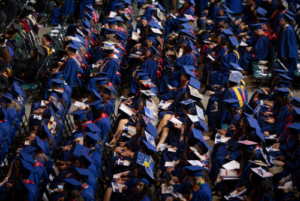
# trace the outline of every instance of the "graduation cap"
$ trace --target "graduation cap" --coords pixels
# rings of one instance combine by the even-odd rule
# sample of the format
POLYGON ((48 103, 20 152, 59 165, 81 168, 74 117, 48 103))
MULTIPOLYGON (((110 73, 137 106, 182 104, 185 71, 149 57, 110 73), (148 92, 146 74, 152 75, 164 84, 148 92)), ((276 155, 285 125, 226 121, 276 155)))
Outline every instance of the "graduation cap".
POLYGON ((155 5, 155 7, 161 9, 159 10, 165 11, 163 7, 160 3, 156 2, 155 5))
POLYGON ((16 82, 20 85, 21 84, 23 84, 26 83, 22 80, 18 78, 14 77, 13 79, 15 83, 16 82))
POLYGON ((124 9, 124 4, 122 3, 117 3, 116 5, 115 3, 115 8, 118 9, 124 9))
POLYGON ((32 6, 26 5, 24 8, 24 10, 28 11, 35 12, 35 10, 32 6))
POLYGON ((78 157, 79 157, 84 154, 89 154, 90 150, 90 149, 80 144, 76 144, 75 149, 74 147, 73 155, 77 156, 78 157))
POLYGON ((156 138, 157 134, 157 130, 158 131, 156 127, 149 121, 145 128, 144 129, 155 138, 156 138))
POLYGON ((199 176, 203 176, 202 170, 206 169, 205 168, 200 166, 185 166, 184 169, 185 170, 187 171, 187 176, 195 177, 199 176))
POLYGON ((148 155, 152 155, 152 152, 157 153, 156 147, 152 145, 152 144, 147 141, 143 140, 141 140, 142 144, 141 142, 139 149, 141 149, 144 153, 148 155))
POLYGON ((280 78, 284 79, 288 81, 288 80, 292 81, 293 79, 284 74, 277 74, 281 77, 280 78))
POLYGON ((76 130, 72 132, 73 138, 74 139, 76 139, 84 136, 83 135, 81 128, 80 130, 76 130))
POLYGON ((292 83, 287 80, 283 79, 279 79, 279 83, 278 87, 289 88, 289 85, 292 83))
POLYGON ((289 103, 292 105, 296 107, 300 107, 300 99, 298 97, 294 96, 290 98, 293 100, 289 103))
POLYGON ((261 23, 256 23, 258 24, 249 24, 249 26, 250 30, 254 31, 255 30, 262 29, 261 23))
POLYGON ((94 11, 94 8, 93 7, 89 5, 89 3, 85 5, 85 9, 87 10, 94 11))
POLYGON ((239 46, 239 43, 235 37, 229 37, 229 42, 231 43, 228 43, 232 46, 239 46))
POLYGON ((91 175, 91 172, 87 169, 75 167, 75 169, 79 178, 77 179, 82 180, 86 182, 89 180, 89 176, 91 175))
POLYGON ((296 17, 296 15, 292 12, 289 10, 285 10, 285 14, 286 13, 291 16, 294 17, 296 17))
POLYGON ((87 12, 86 11, 85 16, 88 17, 90 19, 92 19, 92 16, 87 12))
POLYGON ((79 48, 79 47, 71 43, 70 42, 68 49, 70 51, 74 53, 76 53, 76 52, 79 48))
POLYGON ((181 23, 185 23, 191 21, 191 20, 184 17, 177 17, 176 19, 181 23))
POLYGON ((85 132, 86 136, 84 137, 84 141, 90 144, 96 144, 94 143, 98 140, 101 140, 99 137, 91 132, 85 132))
POLYGON ((223 101, 227 104, 225 105, 227 105, 231 107, 239 107, 239 100, 235 99, 227 99, 223 101))
POLYGON ((246 102, 244 102, 242 108, 241 108, 243 112, 245 112, 251 115, 255 112, 254 111, 246 102))
POLYGON ((55 138, 54 137, 51 133, 46 123, 43 121, 43 126, 45 133, 49 136, 51 140, 55 141, 55 138))
POLYGON ((288 22, 295 20, 294 19, 294 17, 293 17, 287 13, 283 13, 283 16, 282 17, 288 22))
POLYGON ((90 97, 96 100, 102 100, 103 102, 103 100, 99 93, 94 89, 92 89, 91 93, 89 95, 90 97))
POLYGON ((180 29, 179 32, 179 34, 187 37, 193 39, 197 38, 196 37, 190 30, 186 29, 180 29))
POLYGON ((100 90, 101 93, 103 93, 107 95, 111 95, 112 93, 111 89, 108 87, 102 87, 100 90))
POLYGON ((149 76, 151 74, 147 73, 141 73, 137 76, 138 78, 138 80, 149 80, 150 79, 149 76))
POLYGON ((151 185, 156 183, 156 180, 154 178, 154 173, 153 175, 154 166, 153 168, 150 166, 146 167, 144 166, 140 166, 138 169, 138 171, 141 176, 141 178, 139 178, 139 181, 142 182, 150 187, 151 187, 151 185))
POLYGON ((235 34, 230 30, 228 29, 222 29, 223 33, 227 35, 227 36, 231 36, 235 34))
POLYGON ((110 44, 104 44, 104 51, 111 54, 112 52, 113 54, 114 49, 114 45, 110 44))
POLYGON ((228 16, 218 16, 217 19, 218 22, 223 22, 227 20, 228 18, 228 16))
POLYGON ((23 159, 24 160, 29 163, 34 164, 35 162, 35 161, 32 156, 33 155, 28 154, 27 152, 22 149, 21 151, 20 149, 20 154, 23 159))
POLYGON ((233 82, 239 84, 241 80, 241 79, 238 75, 234 73, 230 73, 230 75, 228 81, 233 82))
POLYGON ((24 200, 27 200, 29 194, 29 188, 28 190, 27 186, 22 179, 18 179, 20 180, 17 180, 15 184, 18 189, 19 189, 18 192, 18 193, 22 193, 24 195, 22 196, 26 195, 27 197, 22 197, 24 200))
POLYGON ((125 21, 121 18, 123 17, 117 16, 115 16, 115 19, 119 22, 123 22, 125 21))
POLYGON ((154 46, 151 46, 150 48, 149 46, 147 50, 153 54, 153 55, 157 55, 158 53, 158 52, 154 46))
POLYGON ((78 50, 81 46, 82 48, 82 44, 79 42, 75 40, 72 40, 72 44, 73 44, 78 47, 78 50))
POLYGON ((195 4, 194 0, 185 0, 191 5, 195 5, 195 4))
POLYGON ((142 20, 148 20, 148 16, 144 15, 143 15, 139 18, 142 20))
POLYGON ((200 118, 198 116, 198 121, 196 122, 194 122, 195 128, 199 129, 204 132, 204 130, 208 132, 208 130, 207 126, 204 121, 200 118))
POLYGON ((31 146, 33 146, 37 148, 39 148, 44 152, 46 152, 45 146, 42 140, 36 135, 35 138, 36 136, 36 140, 31 141, 31 146))
MULTIPOLYGON (((240 150, 243 151, 249 151, 254 149, 253 144, 251 143, 247 144, 249 143, 241 143, 239 147, 240 150)), ((239 140, 238 142, 240 142, 239 140)))
POLYGON ((194 30, 194 26, 193 28, 188 22, 186 22, 180 25, 183 27, 185 28, 183 29, 194 30))
POLYGON ((189 85, 197 89, 198 90, 200 90, 200 86, 202 84, 194 77, 190 77, 189 85))
POLYGON ((208 150, 212 151, 211 147, 209 146, 203 137, 203 135, 200 140, 196 142, 196 145, 205 153, 209 152, 208 151, 208 150))
POLYGON ((97 100, 92 103, 90 103, 91 108, 97 110, 95 109, 99 109, 103 107, 102 102, 104 101, 102 100, 97 100))
POLYGON ((28 154, 33 153, 34 155, 34 151, 38 150, 38 148, 33 146, 26 146, 20 151, 22 151, 28 154))
POLYGON ((274 95, 279 96, 288 96, 290 94, 290 90, 289 89, 281 88, 277 88, 275 91, 274 95))
POLYGON ((64 81, 59 79, 50 79, 48 83, 50 85, 48 86, 55 87, 59 87, 60 88, 64 86, 64 81))
POLYGON ((85 123, 86 128, 90 131, 94 133, 102 131, 101 130, 96 124, 92 123, 85 123))
POLYGON ((257 9, 256 13, 264 17, 267 13, 268 12, 264 9, 260 7, 258 8, 257 9))
POLYGON ((38 54, 43 55, 41 56, 45 56, 45 53, 43 48, 39 46, 37 46, 38 54))
POLYGON ((131 5, 132 4, 130 0, 123 0, 124 4, 128 4, 131 5))
POLYGON ((68 179, 64 179, 65 183, 63 188, 68 191, 70 192, 76 190, 78 190, 83 184, 80 182, 72 178, 66 178, 68 179))
POLYGON ((162 27, 157 23, 153 20, 151 19, 150 23, 149 24, 150 27, 153 27, 159 29, 165 29, 162 27))
POLYGON ((80 24, 81 26, 86 28, 90 28, 90 23, 85 17, 85 20, 84 18, 80 24))
POLYGON ((259 21, 259 23, 263 23, 263 24, 267 22, 268 21, 270 20, 267 18, 262 17, 258 17, 259 21))
POLYGON ((229 9, 225 4, 220 4, 222 5, 221 9, 224 10, 229 13, 233 14, 234 12, 229 9), (222 7, 223 7, 223 8, 222 9, 222 7))
POLYGON ((189 66, 185 65, 183 66, 184 72, 183 70, 182 75, 188 78, 192 77, 196 77, 193 71, 190 70, 189 66))
POLYGON ((294 122, 296 123, 294 123, 290 125, 288 125, 288 128, 290 128, 290 133, 293 134, 300 134, 300 123, 294 122))
POLYGON ((230 64, 234 69, 239 71, 243 71, 243 70, 238 64, 230 62, 230 64))
POLYGON ((87 118, 86 117, 86 113, 89 111, 85 110, 75 110, 77 111, 73 111, 71 114, 73 115, 74 120, 79 120, 87 118))
POLYGON ((13 101, 16 101, 12 98, 8 96, 4 95, 1 97, 1 101, 2 103, 6 103, 10 104, 12 100, 13 101))
POLYGON ((21 31, 22 29, 19 23, 13 23, 13 26, 15 30, 21 31))
POLYGON ((79 39, 80 41, 84 41, 84 38, 82 36, 75 33, 75 37, 79 39))
POLYGON ((29 176, 31 173, 31 172, 36 173, 36 172, 33 168, 32 164, 20 158, 21 164, 19 165, 20 171, 22 174, 29 176))
POLYGON ((105 21, 107 21, 109 25, 116 25, 117 23, 117 19, 115 18, 109 18, 109 19, 105 21))

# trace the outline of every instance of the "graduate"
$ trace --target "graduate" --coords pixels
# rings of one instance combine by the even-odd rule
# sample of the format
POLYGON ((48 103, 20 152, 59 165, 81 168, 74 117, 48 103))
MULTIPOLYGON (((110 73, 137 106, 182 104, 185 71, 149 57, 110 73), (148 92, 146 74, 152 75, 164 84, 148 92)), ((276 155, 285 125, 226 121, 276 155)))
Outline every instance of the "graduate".
POLYGON ((55 26, 62 24, 66 17, 67 17, 72 13, 73 13, 75 8, 74 5, 74 0, 66 0, 63 5, 61 5, 57 7, 53 8, 52 12, 51 17, 50 23, 55 26))

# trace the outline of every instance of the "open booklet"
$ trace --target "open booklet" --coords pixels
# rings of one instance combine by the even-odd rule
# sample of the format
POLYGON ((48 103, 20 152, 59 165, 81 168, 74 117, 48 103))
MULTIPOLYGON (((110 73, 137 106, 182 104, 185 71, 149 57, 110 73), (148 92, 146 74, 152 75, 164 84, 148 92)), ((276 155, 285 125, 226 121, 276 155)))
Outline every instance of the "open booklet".
POLYGON ((168 103, 167 101, 161 100, 161 101, 158 106, 159 109, 165 109, 169 107, 172 103, 168 103))
POLYGON ((123 103, 121 103, 119 109, 122 110, 122 111, 130 116, 132 116, 133 112, 132 114, 131 108, 126 105, 123 103))
POLYGON ((203 95, 201 94, 200 93, 196 88, 190 86, 190 85, 187 87, 189 87, 191 95, 197 98, 202 99, 203 99, 203 95))

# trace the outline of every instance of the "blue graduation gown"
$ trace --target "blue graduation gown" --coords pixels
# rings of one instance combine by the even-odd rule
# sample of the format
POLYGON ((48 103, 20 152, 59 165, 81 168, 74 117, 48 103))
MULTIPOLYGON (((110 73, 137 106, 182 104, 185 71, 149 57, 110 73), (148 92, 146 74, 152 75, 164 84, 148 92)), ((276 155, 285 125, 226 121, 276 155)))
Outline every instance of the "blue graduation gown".
POLYGON ((50 23, 56 26, 61 23, 63 23, 61 16, 67 17, 69 15, 74 12, 74 0, 66 0, 65 4, 61 7, 55 7, 52 11, 50 23))
POLYGON ((294 28, 290 25, 289 25, 284 28, 280 28, 280 30, 278 36, 277 44, 276 48, 277 56, 289 71, 287 72, 287 76, 292 77, 294 69, 295 70, 297 70, 297 61, 298 53, 296 37, 294 28), (281 59, 286 57, 286 60, 281 59))
POLYGON ((38 192, 37 186, 34 184, 29 183, 27 184, 25 183, 27 188, 29 191, 28 197, 29 201, 33 201, 37 200, 38 192))
POLYGON ((207 183, 205 183, 201 185, 199 189, 198 189, 195 193, 194 188, 191 193, 192 196, 191 201, 212 201, 212 193, 211 189, 207 183))
POLYGON ((80 193, 82 197, 85 201, 93 201, 94 199, 94 191, 91 186, 87 185, 86 187, 82 189, 81 193, 80 193))
POLYGON ((253 49, 253 53, 248 53, 244 55, 243 56, 241 59, 241 67, 246 71, 248 71, 251 63, 253 61, 260 60, 264 60, 267 58, 269 51, 269 46, 270 42, 269 37, 268 37, 265 35, 261 35, 257 40, 254 45, 253 49))
POLYGON ((237 14, 235 13, 239 13, 243 12, 243 9, 242 0, 226 0, 227 5, 230 10, 234 13, 237 14))
POLYGON ((63 75, 66 82, 70 87, 71 88, 73 88, 75 79, 76 79, 77 75, 78 72, 80 68, 79 63, 75 58, 69 58, 60 69, 60 71, 64 71, 63 75))
POLYGON ((79 9, 80 13, 78 14, 80 14, 80 18, 83 19, 83 11, 86 5, 91 6, 93 6, 94 0, 80 0, 79 3, 80 9, 79 7, 80 11, 79 9))
MULTIPOLYGON (((105 136, 110 129, 111 125, 110 119, 108 117, 102 116, 104 117, 100 117, 100 118, 95 120, 94 122, 101 130, 100 135, 102 136, 98 136, 102 139, 104 139, 105 136)), ((104 114, 106 115, 105 112, 104 114)))
POLYGON ((115 0, 113 1, 109 1, 109 2, 106 6, 106 12, 108 15, 111 11, 115 11, 113 12, 117 11, 115 9, 115 5, 121 2, 119 0, 115 0))
POLYGON ((119 63, 117 59, 110 57, 112 58, 106 58, 103 65, 105 65, 104 69, 103 67, 103 72, 108 73, 110 74, 107 76, 113 84, 120 84, 120 80, 116 72, 117 72, 118 66, 119 68, 119 63))
POLYGON ((221 61, 221 69, 219 75, 219 80, 221 81, 221 85, 223 85, 225 87, 227 84, 229 76, 230 63, 238 63, 238 54, 235 52, 231 52, 225 55, 224 55, 221 61))
POLYGON ((210 0, 202 0, 200 1, 195 1, 196 5, 195 4, 195 9, 197 13, 202 13, 202 12, 206 6, 209 1, 210 0))
POLYGON ((147 61, 146 59, 140 67, 139 70, 145 70, 145 73, 149 73, 151 75, 149 76, 151 80, 155 79, 156 75, 155 77, 155 73, 157 68, 157 62, 155 60, 151 59, 147 59, 147 61))

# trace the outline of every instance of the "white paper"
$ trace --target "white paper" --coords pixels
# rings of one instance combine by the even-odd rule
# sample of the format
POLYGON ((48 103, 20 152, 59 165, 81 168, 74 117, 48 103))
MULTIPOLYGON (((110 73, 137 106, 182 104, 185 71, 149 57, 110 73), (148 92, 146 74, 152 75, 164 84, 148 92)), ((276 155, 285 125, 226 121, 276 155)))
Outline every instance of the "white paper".
POLYGON ((157 34, 163 34, 159 29, 155 28, 151 28, 152 31, 157 34))
POLYGON ((122 193, 122 189, 125 185, 112 182, 113 192, 122 193))
POLYGON ((263 65, 258 65, 258 68, 263 70, 267 70, 269 68, 267 66, 263 65))
POLYGON ((183 15, 188 19, 193 19, 195 18, 191 15, 185 14, 183 15))
POLYGON ((196 105, 196 108, 197 116, 203 120, 205 119, 203 112, 203 111, 200 107, 196 105))
POLYGON ((89 106, 85 104, 85 103, 77 101, 75 101, 74 104, 75 107, 85 108, 89 106))
POLYGON ((240 46, 244 46, 245 47, 249 45, 242 40, 240 44, 240 46))
POLYGON ((155 94, 150 90, 141 90, 141 92, 148 96, 155 96, 155 94))
POLYGON ((127 174, 131 171, 126 171, 124 172, 118 173, 113 175, 113 177, 114 179, 119 178, 120 178, 122 174, 128 175, 127 174))
POLYGON ((124 104, 122 103, 121 102, 119 109, 121 110, 130 116, 132 116, 132 112, 130 108, 124 104))
POLYGON ((224 196, 225 199, 228 200, 231 198, 233 198, 244 193, 244 191, 245 193, 247 189, 242 190, 241 192, 237 193, 237 190, 236 190, 232 192, 227 196, 224 196))
POLYGON ((123 133, 122 136, 129 138, 131 138, 131 136, 125 133, 123 133))
POLYGON ((182 125, 182 122, 173 116, 168 120, 174 124, 178 124, 182 125))
POLYGON ((59 33, 59 30, 54 29, 49 32, 53 33, 57 33, 55 34, 59 33))
POLYGON ((30 141, 26 141, 25 140, 24 145, 30 145, 30 141))
POLYGON ((193 115, 187 114, 190 119, 193 123, 196 122, 200 121, 199 120, 197 115, 193 115))
POLYGON ((52 183, 53 180, 53 177, 50 173, 49 178, 49 179, 52 183))
POLYGON ((207 57, 213 61, 215 61, 215 60, 212 56, 208 54, 208 56, 207 57))
POLYGON ((252 168, 250 169, 261 177, 263 178, 272 177, 273 176, 272 173, 268 172, 261 167, 256 167, 258 168, 252 168))
POLYGON ((58 185, 58 187, 57 185, 58 189, 63 189, 64 185, 58 185))
POLYGON ((43 99, 41 102, 41 107, 47 106, 46 105, 44 100, 43 99))
POLYGON ((137 28, 137 33, 140 34, 141 33, 139 28, 137 28))
POLYGON ((186 160, 193 166, 201 166, 202 168, 203 164, 204 163, 202 163, 198 160, 186 160))
POLYGON ((132 58, 141 58, 141 55, 135 54, 131 54, 127 57, 132 58))
POLYGON ((160 150, 161 151, 162 151, 166 149, 167 144, 165 142, 164 144, 160 144, 160 148, 159 146, 160 150))
POLYGON ((129 99, 123 96, 121 96, 120 99, 126 100, 129 99))
POLYGON ((168 186, 164 183, 161 185, 162 191, 161 193, 164 194, 170 194, 173 190, 173 186, 168 186))
POLYGON ((275 149, 270 146, 271 147, 266 147, 267 152, 273 152, 280 151, 280 149, 275 149))
POLYGON ((287 182, 283 185, 282 186, 278 186, 278 189, 288 189, 292 187, 292 181, 288 181, 290 182, 287 182))
POLYGON ((222 167, 226 169, 227 170, 240 169, 240 163, 236 162, 238 161, 233 160, 223 165, 222 167))
POLYGON ((297 68, 300 69, 300 64, 297 64, 297 68))
POLYGON ((117 164, 120 165, 125 166, 129 166, 130 165, 130 161, 126 160, 124 160, 118 159, 118 160, 117 164))
POLYGON ((263 65, 267 64, 269 62, 267 61, 262 60, 258 62, 258 64, 263 65))
POLYGON ((37 115, 35 113, 33 118, 37 120, 42 120, 42 119, 41 115, 37 115))
POLYGON ((168 151, 171 152, 175 152, 177 151, 173 148, 168 148, 168 151))
POLYGON ((224 177, 239 178, 239 174, 238 176, 237 171, 233 170, 230 170, 220 169, 220 176, 223 177, 224 177))
POLYGON ((114 18, 117 14, 116 12, 112 11, 111 10, 108 17, 110 18, 114 18))
POLYGON ((139 33, 135 32, 132 32, 132 37, 131 35, 132 40, 136 40, 136 42, 139 38, 139 33))
POLYGON ((189 85, 188 86, 190 90, 191 95, 197 98, 203 99, 203 95, 199 93, 199 91, 195 88, 189 85))
POLYGON ((158 108, 163 109, 167 108, 173 103, 168 103, 165 101, 161 100, 160 105, 159 103, 158 108))
POLYGON ((165 162, 165 167, 174 167, 176 162, 177 161, 173 161, 169 162, 165 162))
POLYGON ((95 69, 99 67, 101 65, 99 64, 92 64, 92 68, 95 69))

